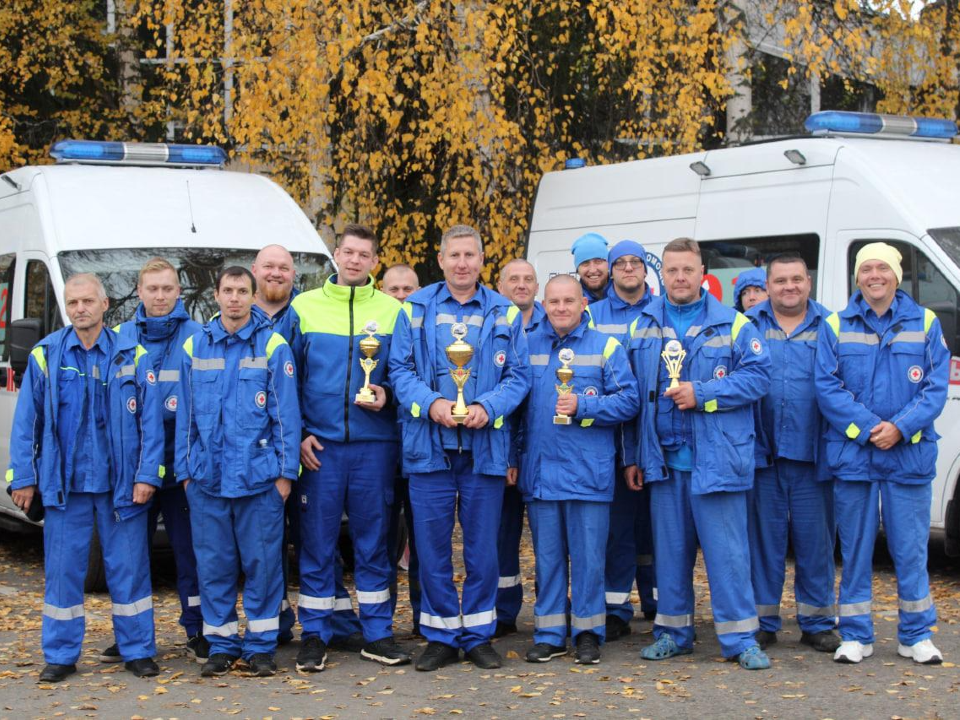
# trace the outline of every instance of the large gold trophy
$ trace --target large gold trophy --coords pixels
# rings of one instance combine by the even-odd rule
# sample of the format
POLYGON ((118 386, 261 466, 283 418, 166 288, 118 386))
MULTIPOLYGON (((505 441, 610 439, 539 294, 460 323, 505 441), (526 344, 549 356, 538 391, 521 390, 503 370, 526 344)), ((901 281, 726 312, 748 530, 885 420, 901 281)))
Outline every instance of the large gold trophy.
MULTIPOLYGON (((564 348, 559 351, 558 356, 562 366, 556 370, 556 375, 561 384, 555 386, 558 396, 563 396, 571 393, 574 386, 568 382, 573 379, 574 371, 568 366, 573 362, 575 355, 574 351, 569 348, 564 348)), ((571 416, 560 413, 554 416, 553 421, 554 425, 570 425, 572 421, 571 416)))
POLYGON ((679 380, 681 373, 683 361, 687 354, 682 345, 678 340, 674 339, 667 342, 665 347, 661 354, 665 364, 670 381, 668 389, 679 387, 679 380))
POLYGON ((463 390, 472 372, 464 367, 473 358, 474 348, 463 340, 469 331, 464 323, 457 322, 451 328, 451 333, 456 340, 446 347, 445 351, 449 360, 456 366, 450 369, 450 375, 457 388, 457 399, 452 411, 452 415, 457 424, 462 424, 468 415, 468 411, 464 399, 463 390))
POLYGON ((370 388, 370 375, 377 366, 379 361, 373 359, 380 349, 381 343, 375 336, 378 329, 377 321, 371 320, 365 326, 363 330, 369 336, 360 341, 359 346, 364 357, 360 359, 360 365, 365 374, 365 382, 355 397, 355 401, 359 403, 375 403, 376 395, 370 388))

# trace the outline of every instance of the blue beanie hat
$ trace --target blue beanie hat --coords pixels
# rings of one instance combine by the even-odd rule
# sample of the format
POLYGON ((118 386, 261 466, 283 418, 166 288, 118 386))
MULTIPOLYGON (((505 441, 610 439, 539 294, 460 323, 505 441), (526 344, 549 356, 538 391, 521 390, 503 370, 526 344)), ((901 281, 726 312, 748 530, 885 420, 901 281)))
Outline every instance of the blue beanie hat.
POLYGON ((633 255, 645 262, 646 254, 644 247, 637 242, 632 240, 622 240, 615 245, 610 251, 608 257, 608 262, 611 270, 617 259, 629 255, 633 255))
POLYGON ((766 272, 763 268, 751 268, 740 273, 736 279, 734 290, 734 305, 736 310, 743 312, 743 307, 741 297, 743 291, 749 287, 758 287, 767 291, 766 272))
POLYGON ((578 238, 572 245, 571 252, 574 256, 575 265, 574 271, 583 263, 592 259, 606 259, 608 243, 606 239, 597 233, 588 233, 578 238))

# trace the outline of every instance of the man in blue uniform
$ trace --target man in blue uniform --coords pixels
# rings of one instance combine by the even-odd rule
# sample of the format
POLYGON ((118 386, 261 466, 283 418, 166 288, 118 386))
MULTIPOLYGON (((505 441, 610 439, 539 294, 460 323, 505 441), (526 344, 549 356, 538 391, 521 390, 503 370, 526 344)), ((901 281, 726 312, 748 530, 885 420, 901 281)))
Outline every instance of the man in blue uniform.
POLYGON ((356 589, 365 643, 360 656, 389 666, 408 663, 411 657, 396 644, 392 631, 391 572, 387 546, 397 459, 397 422, 387 378, 387 356, 400 303, 375 288, 371 274, 379 264, 377 236, 367 227, 352 224, 345 227, 333 255, 339 270, 320 288, 295 297, 284 320, 299 373, 304 435, 301 445, 300 524, 303 541, 300 564, 301 587, 298 605, 303 633, 297 669, 316 672, 324 669, 334 606, 334 568, 342 515, 346 509, 354 551, 356 589), (374 337, 379 344, 369 379, 370 399, 357 396, 365 383, 363 341, 374 337))
POLYGON ((446 279, 409 296, 397 321, 390 353, 390 375, 400 408, 404 470, 408 472, 418 544, 422 592, 421 630, 430 643, 415 665, 418 670, 433 671, 457 659, 461 648, 479 668, 497 668, 502 660, 489 642, 496 628, 496 598, 498 582, 497 535, 510 445, 511 415, 530 389, 527 345, 519 309, 502 296, 478 284, 484 253, 478 231, 459 224, 442 235, 438 261, 446 279), (472 350, 469 358, 463 357, 463 369, 470 371, 462 390, 468 410, 461 424, 453 415, 457 391, 446 350, 454 341, 453 329, 472 350), (451 541, 455 517, 459 517, 463 533, 463 550, 466 572, 461 603, 453 578, 451 541))
POLYGON ((294 364, 289 346, 261 313, 251 313, 257 284, 246 268, 228 267, 217 276, 215 295, 221 313, 185 343, 180 373, 181 389, 177 412, 176 474, 184 483, 189 503, 200 589, 204 636, 210 643, 210 654, 200 673, 205 677, 224 675, 241 656, 254 676, 270 676, 276 673, 275 659, 283 583, 280 559, 283 530, 283 506, 299 471, 300 420, 294 364), (242 641, 239 635, 236 599, 241 568, 246 578, 242 595, 248 624, 242 641))
MULTIPOLYGON (((519 489, 514 485, 508 484, 504 491, 498 539, 498 556, 500 571, 497 595, 497 627, 493 637, 500 637, 517 632, 517 618, 522 607, 523 591, 520 569, 520 549, 523 527, 524 505, 519 489)), ((515 258, 502 267, 497 288, 498 292, 508 298, 520 309, 523 321, 524 330, 528 335, 539 327, 546 319, 544 308, 536 299, 539 289, 535 268, 528 261, 515 258)))
POLYGON ((596 233, 586 233, 578 238, 571 247, 571 252, 574 256, 574 267, 580 279, 581 285, 589 304, 602 299, 607 296, 609 279, 608 257, 608 242, 604 237, 596 233))
POLYGON ((605 605, 602 583, 606 538, 616 474, 614 443, 619 424, 635 417, 638 405, 637 385, 624 349, 616 338, 590 328, 581 287, 572 276, 558 275, 546 284, 544 303, 549 322, 528 335, 533 388, 523 406, 519 475, 511 468, 507 483, 517 483, 528 506, 535 555, 538 592, 534 613, 534 644, 525 657, 530 662, 545 662, 566 653, 568 576, 570 581, 570 628, 576 648, 575 662, 583 664, 598 664, 605 631, 605 605), (574 372, 571 392, 559 395, 556 372, 564 360, 574 372), (555 415, 571 418, 569 424, 555 424, 555 415))
POLYGON ((737 277, 734 289, 734 308, 740 312, 745 312, 768 299, 767 278, 766 271, 762 268, 751 268, 740 273, 737 277))
MULTIPOLYGON (((176 581, 181 607, 180 622, 187 634, 187 648, 199 663, 207 662, 209 645, 203 635, 198 582, 186 495, 174 472, 175 425, 183 342, 202 327, 191 318, 180 299, 180 285, 176 270, 167 260, 158 257, 150 260, 140 269, 137 291, 140 301, 133 319, 118 326, 118 332, 143 346, 148 352, 148 359, 154 373, 163 405, 164 465, 167 470, 162 486, 154 495, 148 519, 148 539, 154 538, 159 516, 163 515, 165 529, 173 551, 177 575, 176 581)), ((100 660, 104 662, 120 662, 119 647, 115 644, 101 653, 100 660)))
POLYGON ((802 632, 800 641, 822 652, 835 652, 841 641, 834 631, 836 614, 834 543, 836 535, 833 507, 833 482, 828 472, 818 473, 818 463, 826 464, 819 452, 822 419, 817 405, 814 379, 818 328, 829 312, 810 297, 812 282, 803 259, 797 254, 784 254, 771 259, 766 270, 769 299, 753 307, 747 314, 763 335, 772 360, 770 392, 759 401, 760 421, 757 427, 765 457, 758 461, 754 484, 748 498, 752 580, 760 626, 756 637, 761 648, 777 642, 777 632, 781 627, 780 604, 783 588, 788 537, 792 540, 795 557, 797 618, 802 632))
POLYGON ((47 336, 32 350, 21 386, 11 434, 11 462, 6 477, 11 486, 13 502, 26 513, 34 502, 44 503, 45 590, 41 639, 46 665, 40 674, 39 682, 59 682, 75 672, 85 630, 83 586, 94 522, 99 534, 112 606, 114 633, 126 668, 139 677, 155 676, 160 672, 152 657, 155 653, 154 622, 147 530, 147 507, 164 474, 162 421, 156 377, 140 344, 103 327, 103 316, 109 303, 99 278, 84 273, 67 279, 63 300, 71 325, 47 336))
POLYGON ((937 315, 915 303, 908 294, 898 289, 903 277, 900 252, 884 242, 866 244, 856 255, 854 275, 858 288, 843 311, 830 315, 819 329, 816 377, 817 399, 826 422, 826 458, 836 482, 835 501, 843 566, 839 602, 839 630, 842 641, 833 658, 838 662, 857 663, 873 654, 873 634, 871 566, 880 513, 896 572, 899 601, 898 654, 922 664, 942 663, 942 655, 931 641, 936 612, 930 592, 927 565, 932 480, 936 475, 937 439, 934 422, 943 409, 947 396, 950 355, 937 315))
POLYGON ((658 610, 654 625, 655 642, 640 653, 645 660, 660 660, 693 652, 695 603, 692 573, 700 540, 710 586, 714 622, 723 657, 736 658, 745 669, 767 669, 771 663, 754 638, 759 626, 750 578, 746 493, 754 484, 754 405, 768 390, 770 359, 754 325, 743 315, 726 307, 702 289, 704 269, 698 243, 682 237, 665 246, 662 266, 666 296, 650 302, 631 329, 630 356, 641 385, 637 463, 650 490, 658 590, 658 610), (662 353, 681 363, 678 377, 664 361, 662 353))
MULTIPOLYGON (((634 613, 630 596, 635 580, 639 593, 642 612, 647 619, 653 620, 656 614, 656 595, 649 491, 643 490, 637 481, 637 470, 633 458, 635 451, 632 428, 619 428, 616 435, 617 465, 618 480, 615 484, 606 550, 605 579, 606 617, 606 641, 613 641, 632 632, 629 623, 634 613)), ((634 240, 622 240, 609 251, 608 259, 612 281, 612 291, 603 299, 589 306, 587 310, 592 320, 592 327, 615 338, 625 347, 629 344, 629 327, 653 297, 646 285, 645 249, 634 240)))

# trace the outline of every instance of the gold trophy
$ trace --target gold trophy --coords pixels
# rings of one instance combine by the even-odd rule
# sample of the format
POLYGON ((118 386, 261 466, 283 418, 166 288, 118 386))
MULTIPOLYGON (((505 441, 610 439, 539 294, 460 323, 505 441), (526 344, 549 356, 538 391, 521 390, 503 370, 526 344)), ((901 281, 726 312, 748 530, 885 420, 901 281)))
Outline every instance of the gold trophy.
POLYGON ((666 367, 668 376, 671 380, 668 387, 670 389, 678 387, 683 361, 687 354, 678 340, 674 339, 667 342, 665 348, 661 354, 666 367))
POLYGON ((363 330, 368 336, 360 341, 359 346, 364 357, 359 362, 365 374, 365 382, 355 397, 355 401, 359 403, 372 403, 376 402, 376 394, 369 388, 371 372, 378 366, 378 361, 372 358, 378 353, 381 343, 375 336, 378 329, 377 321, 371 320, 364 326, 363 330))
POLYGON ((450 369, 450 375, 457 387, 457 399, 452 411, 453 418, 458 424, 462 424, 469 413, 464 400, 463 391, 464 387, 470 376, 471 370, 463 368, 473 358, 474 348, 463 340, 469 331, 464 323, 457 322, 451 328, 451 333, 456 340, 446 347, 445 351, 448 358, 456 367, 450 369))
MULTIPOLYGON (((555 386, 558 396, 563 396, 571 393, 574 386, 568 383, 573 378, 574 372, 569 366, 573 361, 575 356, 574 350, 568 348, 564 348, 559 351, 558 356, 562 366, 556 370, 556 375, 561 384, 555 386)), ((572 421, 571 417, 562 413, 554 416, 553 421, 554 425, 570 425, 572 421)))

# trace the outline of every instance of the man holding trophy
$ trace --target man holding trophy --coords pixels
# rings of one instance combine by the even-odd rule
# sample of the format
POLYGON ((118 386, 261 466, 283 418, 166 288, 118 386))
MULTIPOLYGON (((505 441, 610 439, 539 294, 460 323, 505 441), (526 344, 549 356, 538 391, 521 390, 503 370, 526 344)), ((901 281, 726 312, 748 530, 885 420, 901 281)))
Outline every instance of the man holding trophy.
POLYGON ((355 583, 365 644, 360 656, 389 666, 410 663, 410 656, 395 643, 392 630, 391 571, 387 546, 397 456, 396 415, 387 381, 386 360, 401 303, 376 289, 371 275, 378 264, 378 237, 369 229, 359 225, 346 226, 333 253, 339 270, 320 288, 296 296, 284 318, 283 334, 289 337, 299 373, 300 401, 304 432, 301 448, 302 473, 299 488, 302 546, 300 560, 301 591, 298 604, 303 640, 297 659, 297 669, 318 673, 325 667, 327 648, 333 634, 332 619, 335 603, 334 572, 341 518, 346 508, 356 559, 355 583))
POLYGON ((638 389, 624 349, 618 340, 589 327, 590 318, 584 311, 584 294, 577 280, 569 275, 557 275, 546 284, 544 302, 548 320, 528 336, 532 382, 522 419, 519 478, 515 467, 508 471, 508 483, 518 483, 528 510, 535 552, 538 589, 534 614, 534 645, 525 656, 528 662, 545 662, 566 653, 568 562, 571 570, 570 629, 576 648, 575 662, 590 665, 600 661, 600 644, 605 636, 604 557, 615 480, 614 435, 619 423, 633 419, 638 409, 638 389))
POLYGON ((695 601, 692 576, 699 538, 710 584, 714 622, 723 657, 736 658, 745 669, 768 669, 771 663, 754 639, 759 626, 751 583, 747 525, 747 492, 753 484, 755 431, 752 404, 767 393, 771 361, 755 327, 744 315, 724 306, 702 288, 704 271, 699 246, 694 240, 683 238, 669 242, 663 251, 663 273, 666 297, 649 302, 631 328, 630 356, 636 376, 641 379, 641 406, 637 427, 637 464, 650 491, 658 588, 658 611, 653 625, 656 642, 642 650, 644 660, 660 660, 693 652, 695 601))
POLYGON ((430 643, 415 665, 418 670, 432 671, 457 660, 461 649, 479 668, 499 668, 502 660, 489 642, 496 628, 496 597, 499 577, 497 536, 510 443, 510 414, 520 405, 530 387, 527 347, 520 310, 504 297, 478 284, 484 257, 479 232, 459 224, 443 234, 437 259, 446 279, 409 296, 397 321, 389 358, 390 377, 401 410, 404 470, 408 473, 420 564, 422 593, 420 630, 430 643), (456 516, 461 522, 466 573, 462 602, 452 578, 452 533, 456 516))

